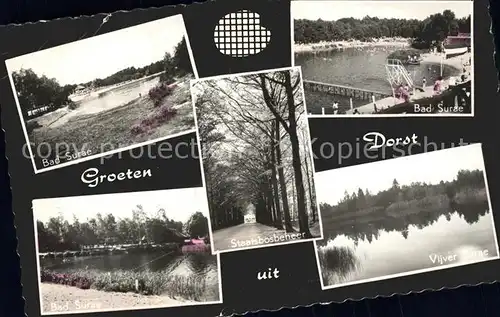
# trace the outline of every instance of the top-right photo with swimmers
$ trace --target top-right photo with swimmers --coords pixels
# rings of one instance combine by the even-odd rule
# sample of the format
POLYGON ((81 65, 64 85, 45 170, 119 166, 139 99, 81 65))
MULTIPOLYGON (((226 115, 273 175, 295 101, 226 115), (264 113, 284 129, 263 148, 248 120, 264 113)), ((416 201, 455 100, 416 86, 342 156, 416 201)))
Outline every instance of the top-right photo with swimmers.
POLYGON ((427 116, 470 117, 474 115, 474 76, 473 1, 316 1, 291 1, 294 66, 301 66, 308 117, 427 116))

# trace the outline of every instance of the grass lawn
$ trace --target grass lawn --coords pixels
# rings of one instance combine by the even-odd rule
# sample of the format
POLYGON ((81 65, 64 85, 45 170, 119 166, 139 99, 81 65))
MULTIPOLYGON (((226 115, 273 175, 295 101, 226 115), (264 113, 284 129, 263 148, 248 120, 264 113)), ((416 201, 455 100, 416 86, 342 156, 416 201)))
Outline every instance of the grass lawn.
POLYGON ((36 146, 43 142, 47 142, 53 146, 57 144, 69 144, 72 150, 91 150, 93 155, 155 139, 167 137, 174 134, 184 132, 195 128, 190 92, 189 79, 185 78, 179 82, 171 95, 165 97, 161 106, 156 107, 148 95, 141 96, 122 106, 98 113, 73 117, 66 122, 55 127, 41 127, 33 130, 30 134, 29 138, 36 146), (167 107, 175 110, 175 114, 163 121, 156 119, 161 111, 167 107), (143 128, 140 132, 132 132, 131 128, 140 124, 143 128))

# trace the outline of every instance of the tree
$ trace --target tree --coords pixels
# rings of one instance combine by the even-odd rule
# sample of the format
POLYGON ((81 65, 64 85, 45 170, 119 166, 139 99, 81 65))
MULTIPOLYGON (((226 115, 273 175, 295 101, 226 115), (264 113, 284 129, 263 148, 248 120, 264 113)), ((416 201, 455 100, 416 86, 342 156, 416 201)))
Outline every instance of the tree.
POLYGON ((186 230, 190 237, 194 237, 199 238, 208 236, 208 219, 200 212, 196 212, 190 217, 186 224, 186 230))
POLYGON ((466 33, 470 33, 471 29, 470 16, 458 19, 452 11, 445 10, 441 13, 431 15, 422 20, 412 19, 382 19, 368 16, 361 19, 347 18, 340 19, 336 21, 313 20, 297 19, 294 24, 294 35, 296 43, 316 43, 324 41, 337 41, 354 39, 367 41, 373 38, 392 37, 402 37, 414 40, 415 48, 428 48, 435 42, 443 41, 449 35, 455 35, 459 32, 466 33))
POLYGON ((28 111, 43 107, 47 107, 51 110, 54 110, 70 103, 68 97, 74 88, 74 85, 70 85, 62 87, 56 79, 46 77, 45 75, 39 76, 31 69, 21 69, 21 70, 12 74, 13 81, 16 88, 17 95, 21 109, 25 118, 28 118, 28 111))
POLYGON ((191 73, 192 75, 193 71, 191 61, 187 47, 187 43, 184 37, 183 38, 177 45, 174 50, 173 61, 173 63, 178 69, 181 73, 191 73))
POLYGON ((163 61, 163 72, 160 77, 160 81, 165 82, 163 83, 169 84, 173 82, 174 80, 174 76, 176 71, 175 68, 175 64, 173 60, 173 58, 171 54, 167 52, 164 56, 163 61))

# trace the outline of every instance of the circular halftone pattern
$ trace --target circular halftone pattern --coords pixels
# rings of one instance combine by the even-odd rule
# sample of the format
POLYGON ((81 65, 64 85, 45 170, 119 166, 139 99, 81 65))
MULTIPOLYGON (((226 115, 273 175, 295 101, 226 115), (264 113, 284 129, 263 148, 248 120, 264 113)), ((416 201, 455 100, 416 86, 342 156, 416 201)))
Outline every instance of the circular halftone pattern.
POLYGON ((260 24, 260 14, 246 10, 241 10, 236 12, 228 14, 221 18, 215 27, 214 34, 214 41, 216 46, 222 54, 240 58, 259 53, 266 48, 271 38, 271 32, 260 24))

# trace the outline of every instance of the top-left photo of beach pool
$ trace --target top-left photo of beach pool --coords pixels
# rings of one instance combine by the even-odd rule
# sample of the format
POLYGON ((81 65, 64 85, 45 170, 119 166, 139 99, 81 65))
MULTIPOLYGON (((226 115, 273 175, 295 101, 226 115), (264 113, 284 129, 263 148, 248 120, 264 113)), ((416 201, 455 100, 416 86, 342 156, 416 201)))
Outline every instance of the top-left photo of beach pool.
POLYGON ((195 132, 194 114, 190 91, 190 80, 198 77, 182 14, 164 18, 20 56, 5 61, 28 149, 25 154, 30 154, 35 173, 40 173, 153 143, 157 141, 195 132))

